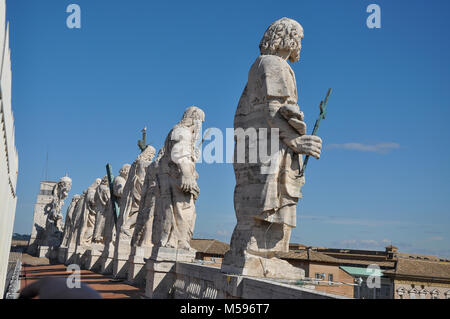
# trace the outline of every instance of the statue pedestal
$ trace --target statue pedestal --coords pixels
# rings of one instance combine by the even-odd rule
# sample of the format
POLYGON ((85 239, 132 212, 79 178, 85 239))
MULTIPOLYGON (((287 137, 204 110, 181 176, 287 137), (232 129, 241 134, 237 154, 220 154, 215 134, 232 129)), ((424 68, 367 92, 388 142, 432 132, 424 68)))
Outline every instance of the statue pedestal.
POLYGON ((302 269, 294 266, 284 260, 274 257, 270 258, 252 254, 245 252, 236 256, 231 250, 226 253, 222 263, 221 269, 222 273, 263 278, 286 279, 304 279, 305 275, 305 271, 302 269))
POLYGON ((145 296, 154 299, 170 299, 173 292, 172 289, 176 280, 176 275, 175 270, 177 262, 193 262, 195 258, 195 251, 180 249, 159 247, 153 249, 152 256, 146 262, 145 268, 146 272, 146 279, 145 296))
POLYGON ((113 270, 113 264, 114 250, 114 246, 112 243, 107 246, 105 246, 102 252, 102 254, 100 258, 100 270, 102 274, 112 274, 113 270))
POLYGON ((129 268, 129 261, 131 250, 131 245, 130 241, 125 241, 121 240, 123 241, 119 241, 118 245, 115 247, 113 263, 113 277, 119 279, 119 278, 126 279, 129 268))
POLYGON ((128 262, 128 273, 127 280, 130 284, 142 287, 145 285, 145 259, 149 258, 152 252, 152 246, 144 246, 140 247, 132 247, 128 262))
POLYGON ((89 270, 94 271, 100 270, 101 267, 100 262, 100 258, 102 254, 104 246, 101 244, 92 244, 91 247, 87 248, 83 255, 82 265, 85 269, 89 270))

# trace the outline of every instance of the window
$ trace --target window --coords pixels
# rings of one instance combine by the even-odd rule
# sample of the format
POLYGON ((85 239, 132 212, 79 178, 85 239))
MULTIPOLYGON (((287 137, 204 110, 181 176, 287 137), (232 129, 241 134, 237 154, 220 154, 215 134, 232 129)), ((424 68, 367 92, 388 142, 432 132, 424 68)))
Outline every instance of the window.
POLYGON ((429 292, 425 289, 422 289, 420 292, 420 299, 426 299, 426 297, 428 293, 429 292))
POLYGON ((431 293, 431 299, 439 299, 439 291, 435 289, 435 291, 434 289, 431 293))
POLYGON ((416 296, 418 292, 417 289, 413 288, 413 289, 409 291, 410 299, 416 299, 416 296))
POLYGON ((324 273, 315 273, 315 279, 320 280, 325 280, 325 278, 326 278, 324 273))
POLYGON ((404 299, 405 293, 406 292, 404 288, 399 288, 398 290, 397 288, 397 293, 399 297, 399 299, 404 299))
POLYGON ((328 274, 328 281, 333 282, 333 274, 328 274))

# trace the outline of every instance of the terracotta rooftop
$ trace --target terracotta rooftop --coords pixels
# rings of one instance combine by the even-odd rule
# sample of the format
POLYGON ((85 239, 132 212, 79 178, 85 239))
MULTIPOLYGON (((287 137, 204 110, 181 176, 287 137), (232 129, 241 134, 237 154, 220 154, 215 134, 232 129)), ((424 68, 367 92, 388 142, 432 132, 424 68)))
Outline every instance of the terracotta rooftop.
POLYGON ((230 247, 229 244, 213 239, 192 239, 190 243, 192 248, 193 248, 199 252, 207 254, 219 255, 223 255, 228 251, 230 247))
POLYGON ((300 251, 278 252, 275 255, 276 257, 284 259, 300 260, 304 260, 317 262, 332 263, 340 263, 340 260, 334 258, 322 253, 311 250, 304 250, 300 251))

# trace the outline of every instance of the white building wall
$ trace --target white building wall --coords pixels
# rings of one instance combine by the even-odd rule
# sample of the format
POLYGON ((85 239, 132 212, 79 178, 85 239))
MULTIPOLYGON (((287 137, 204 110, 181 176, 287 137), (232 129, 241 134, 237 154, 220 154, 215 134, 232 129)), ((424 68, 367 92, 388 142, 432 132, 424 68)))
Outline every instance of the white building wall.
POLYGON ((18 154, 15 146, 14 123, 14 119, 11 106, 11 90, 12 78, 10 54, 9 41, 9 25, 6 24, 6 5, 5 0, 0 0, 0 298, 2 298, 5 285, 5 281, 13 229, 16 206, 17 202, 16 191, 16 187, 18 172, 18 154))

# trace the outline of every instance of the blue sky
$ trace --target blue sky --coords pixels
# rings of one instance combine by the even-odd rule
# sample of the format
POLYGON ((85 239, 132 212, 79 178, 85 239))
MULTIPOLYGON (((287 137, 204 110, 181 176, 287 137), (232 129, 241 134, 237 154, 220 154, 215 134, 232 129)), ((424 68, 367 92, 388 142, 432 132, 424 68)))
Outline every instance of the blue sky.
MULTIPOLYGON (((285 15, 300 22, 305 30, 301 61, 293 65, 299 89, 299 104, 304 112, 310 133, 318 113, 318 104, 330 86, 334 90, 329 102, 328 116, 318 131, 324 142, 322 157, 309 163, 306 183, 297 211, 298 224, 290 241, 325 247, 380 249, 391 243, 404 251, 450 257, 450 171, 449 167, 450 63, 448 58, 450 22, 448 1, 334 1, 173 1, 169 2, 136 0, 130 1, 71 0, 15 1, 7 0, 7 13, 11 26, 11 41, 13 76, 13 105, 19 161, 18 201, 14 232, 29 233, 32 226, 33 208, 41 179, 45 177, 46 154, 49 153, 48 178, 55 180, 68 173, 73 180, 71 195, 81 192, 97 178, 105 175, 105 164, 111 162, 116 173, 123 163, 131 163, 139 153, 136 144, 143 126, 149 126, 149 140, 158 150, 172 126, 179 120, 185 108, 195 104, 207 113, 204 128, 215 127, 224 130, 233 126, 234 111, 247 79, 248 70, 258 54, 258 44, 268 24, 285 15), (80 5, 82 12, 82 28, 77 30, 66 28, 66 8, 71 2, 80 5), (366 8, 371 2, 381 6, 381 29, 368 29, 366 8)), ((204 164, 197 165, 201 194, 197 203, 197 219, 195 236, 229 241, 235 222, 233 204, 234 174, 231 164, 204 164)))

